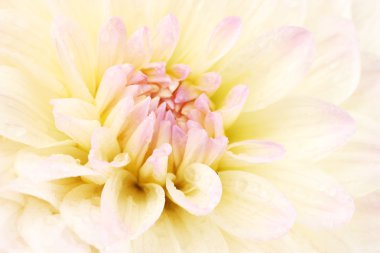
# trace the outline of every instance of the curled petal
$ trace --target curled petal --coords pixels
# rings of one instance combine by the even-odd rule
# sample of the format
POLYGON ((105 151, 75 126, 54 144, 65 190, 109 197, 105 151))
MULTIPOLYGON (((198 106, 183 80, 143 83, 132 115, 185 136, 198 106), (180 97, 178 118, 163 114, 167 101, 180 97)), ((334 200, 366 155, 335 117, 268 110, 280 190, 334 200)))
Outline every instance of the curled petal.
POLYGON ((220 200, 222 192, 222 187, 218 175, 209 167, 203 164, 192 164, 184 168, 177 172, 177 176, 169 174, 166 181, 166 186, 169 196, 174 202, 182 207, 191 214, 199 216, 209 214, 216 206, 220 200))
POLYGON ((139 185, 137 188, 136 180, 133 175, 126 171, 120 171, 111 176, 106 183, 103 189, 101 197, 101 210, 102 218, 109 232, 119 239, 134 239, 150 228, 157 220, 160 216, 165 203, 165 194, 163 189, 159 185, 150 183, 139 185))

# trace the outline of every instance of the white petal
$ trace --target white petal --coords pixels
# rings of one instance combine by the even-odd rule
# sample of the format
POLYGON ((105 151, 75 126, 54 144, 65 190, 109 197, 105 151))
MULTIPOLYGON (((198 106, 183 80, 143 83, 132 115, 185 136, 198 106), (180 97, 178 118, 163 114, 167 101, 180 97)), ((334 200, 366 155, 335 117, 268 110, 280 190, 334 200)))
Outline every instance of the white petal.
POLYGON ((220 162, 219 168, 228 170, 235 169, 240 169, 244 167, 248 167, 258 163, 267 163, 272 162, 281 158, 284 156, 285 152, 284 148, 280 145, 272 142, 266 141, 248 140, 245 141, 233 143, 228 146, 228 151, 224 153, 224 154, 220 162))
POLYGON ((216 207, 220 200, 222 193, 222 186, 219 178, 215 171, 203 164, 192 164, 177 171, 177 175, 169 174, 166 180, 166 188, 171 199, 174 202, 190 213, 197 216, 209 214, 216 207))
POLYGON ((354 115, 358 126, 357 130, 349 142, 325 159, 321 160, 317 165, 336 178, 349 192, 355 196, 362 196, 380 188, 380 138, 380 124, 372 119, 359 115, 354 115))
POLYGON ((17 228, 17 221, 19 217, 22 212, 22 206, 15 202, 8 200, 4 199, 0 199, 0 249, 5 252, 9 252, 9 250, 17 248, 21 246, 22 242, 19 237, 19 234, 17 228))
POLYGON ((173 253, 178 253, 182 252, 187 253, 199 252, 216 253, 225 253, 229 252, 225 241, 219 229, 211 222, 207 218, 199 217, 195 217, 175 207, 167 208, 161 217, 152 228, 136 240, 132 242, 132 246, 135 252, 148 253, 155 252, 160 253, 164 253, 168 252, 173 253))
POLYGON ((272 181, 284 194, 291 202, 294 206, 297 212, 297 222, 303 225, 313 228, 334 228, 350 221, 355 208, 352 198, 332 177, 318 170, 299 165, 288 165, 279 167, 268 169, 259 173, 272 181))
POLYGON ((157 27, 156 35, 153 38, 153 48, 154 48, 153 52, 152 61, 165 61, 169 60, 177 44, 179 36, 179 26, 178 21, 174 15, 166 15, 160 22, 157 27))
POLYGON ((83 99, 90 102, 94 99, 91 94, 95 91, 95 71, 94 73, 95 64, 93 52, 94 51, 90 42, 83 31, 73 22, 62 17, 54 20, 52 31, 52 35, 57 49, 62 69, 66 77, 66 84, 72 96, 83 99))
POLYGON ((63 219, 69 228, 75 232, 81 240, 100 249, 104 248, 113 241, 112 236, 108 235, 106 228, 101 224, 100 199, 101 188, 99 186, 92 184, 82 184, 71 191, 66 195, 60 207, 60 211, 63 219))
POLYGON ((361 0, 354 0, 352 6, 352 18, 359 33, 361 47, 364 51, 373 53, 379 55, 380 53, 380 26, 378 20, 380 12, 380 2, 375 0, 359 1, 361 0))
POLYGON ((101 208, 102 218, 107 227, 107 231, 115 236, 115 238, 132 239, 136 238, 150 228, 157 220, 160 216, 165 203, 165 194, 161 186, 154 184, 143 184, 136 188, 136 180, 133 175, 125 171, 114 173, 106 183, 103 189, 101 197, 101 208))
POLYGON ((299 87, 298 91, 302 94, 313 96, 336 104, 340 103, 350 96, 356 88, 358 84, 360 75, 360 56, 359 47, 354 27, 351 21, 337 18, 320 18, 317 28, 315 30, 317 55, 309 75, 305 79, 299 87))
POLYGON ((91 169, 84 166, 80 165, 78 161, 72 157, 67 155, 59 154, 52 155, 48 157, 26 152, 18 154, 16 162, 15 168, 19 176, 27 178, 35 182, 47 181, 65 178, 82 176, 87 175, 93 175, 94 173, 91 169))
POLYGON ((49 98, 45 91, 31 82, 17 69, 5 66, 0 66, 0 110, 1 114, 0 121, 0 134, 14 141, 37 147, 47 146, 65 138, 55 129, 48 102, 49 98))
POLYGON ((42 202, 36 200, 30 199, 19 221, 18 226, 21 235, 34 252, 53 252, 62 253, 66 252, 81 253, 90 253, 91 251, 90 247, 79 240, 79 238, 70 230, 67 227, 59 214, 54 214, 49 206, 42 202))
POLYGON ((113 17, 106 22, 100 29, 98 37, 98 75, 102 76, 104 72, 107 68, 124 62, 126 52, 127 34, 126 28, 122 19, 117 17, 113 17))
POLYGON ((310 67, 314 52, 314 44, 310 33, 303 29, 294 27, 283 27, 257 39, 253 44, 243 47, 233 54, 228 60, 221 63, 215 68, 221 73, 224 84, 220 89, 217 94, 221 95, 234 84, 241 83, 247 84, 251 90, 245 106, 245 111, 252 111, 261 109, 285 96, 304 78, 310 67))
POLYGON ((295 220, 295 211, 282 194, 268 182, 262 178, 250 173, 239 171, 224 171, 219 173, 223 188, 223 193, 221 201, 214 211, 211 215, 212 219, 224 230, 230 234, 245 239, 266 240, 280 237, 290 229, 295 220))
POLYGON ((343 103, 343 107, 350 111, 354 111, 364 115, 366 115, 375 119, 380 119, 380 111, 373 108, 380 108, 380 100, 378 99, 380 96, 380 57, 376 55, 370 54, 362 54, 362 62, 361 77, 360 82, 358 87, 350 97, 343 103))
POLYGON ((355 122, 345 111, 333 105, 312 98, 300 97, 285 99, 261 111, 253 113, 246 113, 242 115, 231 129, 229 129, 228 134, 232 139, 259 139, 270 140, 283 145, 286 151, 286 158, 306 160, 307 159, 317 160, 327 155, 345 143, 354 132, 355 128, 355 122))
POLYGON ((98 120, 99 117, 95 106, 79 99, 71 98, 67 98, 65 99, 56 99, 52 100, 53 108, 53 113, 55 120, 56 127, 70 137, 82 147, 88 150, 90 147, 90 141, 92 133, 96 128, 100 127, 100 123, 98 120))

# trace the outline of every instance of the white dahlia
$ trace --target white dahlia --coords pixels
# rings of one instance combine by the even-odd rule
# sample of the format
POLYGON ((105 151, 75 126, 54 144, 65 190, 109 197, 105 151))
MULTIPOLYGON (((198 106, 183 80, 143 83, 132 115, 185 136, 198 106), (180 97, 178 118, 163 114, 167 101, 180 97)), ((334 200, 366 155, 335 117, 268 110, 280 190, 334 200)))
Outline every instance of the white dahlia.
POLYGON ((44 0, 0 0, 0 252, 13 253, 242 253, 309 253, 375 253, 380 252, 380 49, 380 0, 44 0))

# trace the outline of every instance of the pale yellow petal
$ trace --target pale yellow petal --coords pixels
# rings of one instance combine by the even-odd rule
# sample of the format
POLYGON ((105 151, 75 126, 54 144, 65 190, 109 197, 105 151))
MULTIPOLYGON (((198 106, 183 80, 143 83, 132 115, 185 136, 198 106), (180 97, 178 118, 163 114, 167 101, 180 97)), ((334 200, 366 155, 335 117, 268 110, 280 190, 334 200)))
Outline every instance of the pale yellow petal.
POLYGON ((261 111, 242 114, 232 128, 228 129, 228 136, 233 140, 237 139, 241 140, 249 138, 254 139, 271 140, 283 146, 286 151, 286 158, 291 159, 304 160, 308 159, 317 160, 329 154, 337 148, 346 143, 355 130, 355 122, 349 114, 340 108, 333 105, 316 99, 305 97, 292 97, 281 101, 261 111))
POLYGON ((300 83, 309 70, 313 57, 314 49, 314 45, 312 37, 310 33, 302 28, 292 27, 283 27, 260 37, 253 43, 241 48, 227 59, 216 66, 216 69, 222 76, 223 83, 217 94, 219 98, 227 89, 238 83, 245 83, 250 89, 250 93, 245 106, 245 111, 253 111, 264 108, 270 104, 275 102, 289 93, 300 83))
POLYGON ((269 182, 262 178, 250 173, 239 171, 224 171, 219 173, 223 188, 223 193, 222 198, 219 204, 211 215, 212 220, 225 231, 232 235, 246 239, 265 240, 278 238, 285 234, 290 229, 294 222, 296 214, 293 208, 285 197, 273 186, 269 182))
POLYGON ((222 186, 219 177, 213 169, 203 164, 192 164, 177 171, 176 176, 169 174, 166 180, 166 188, 170 199, 190 213, 197 216, 209 214, 219 203, 222 193, 222 186))
POLYGON ((149 229, 157 220, 160 216, 165 204, 165 194, 163 189, 159 185, 150 183, 148 184, 142 184, 137 187, 136 179, 133 175, 126 171, 122 171, 116 173, 109 178, 103 189, 101 197, 101 210, 102 218, 110 235, 114 235, 116 239, 135 239, 149 229))

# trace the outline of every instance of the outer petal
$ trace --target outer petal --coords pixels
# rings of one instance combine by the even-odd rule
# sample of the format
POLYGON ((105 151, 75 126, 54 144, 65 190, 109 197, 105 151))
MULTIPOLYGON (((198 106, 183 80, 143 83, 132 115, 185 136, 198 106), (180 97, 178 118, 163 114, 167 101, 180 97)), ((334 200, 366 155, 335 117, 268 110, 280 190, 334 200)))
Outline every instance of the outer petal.
POLYGON ((281 158, 284 156, 285 152, 284 148, 280 145, 272 142, 266 141, 247 140, 247 141, 238 142, 230 144, 227 152, 225 152, 219 164, 219 168, 228 170, 235 169, 239 170, 243 167, 251 166, 258 163, 267 163, 272 162, 281 158))
POLYGON ((50 145, 65 138, 55 129, 53 122, 48 102, 49 96, 42 88, 31 83, 19 70, 5 66, 0 66, 0 111, 1 115, 0 120, 0 135, 4 136, 14 141, 37 147, 41 147, 50 145))
POLYGON ((35 182, 47 181, 65 178, 83 176, 88 175, 92 175, 95 173, 91 169, 84 166, 80 165, 78 161, 72 157, 67 155, 59 154, 52 155, 47 157, 38 155, 31 153, 25 152, 19 154, 16 161, 15 168, 19 176, 27 178, 35 182))
POLYGON ((377 122, 369 118, 359 115, 354 115, 357 122, 358 128, 355 134, 348 143, 325 159, 321 160, 317 165, 336 178, 349 192, 355 196, 362 196, 380 188, 380 122, 377 122))
POLYGON ((154 184, 143 184, 136 188, 136 180, 133 175, 125 171, 114 173, 106 183, 102 192, 101 199, 101 208, 102 218, 105 223, 110 234, 120 239, 134 239, 150 228, 157 220, 160 216, 165 203, 165 194, 161 186, 154 184))
POLYGON ((92 95, 95 91, 95 75, 94 68, 95 70, 94 51, 90 42, 83 31, 73 22, 64 18, 56 18, 52 30, 52 35, 57 49, 62 69, 67 79, 66 84, 72 96, 90 101, 93 99, 92 95))
POLYGON ((220 200, 222 193, 222 186, 219 178, 215 171, 206 165, 202 164, 192 164, 177 171, 177 176, 169 174, 166 180, 166 188, 171 199, 177 204, 193 215, 204 215, 208 214, 216 207, 220 200))
POLYGON ((312 228, 331 228, 339 226, 349 221, 355 209, 353 201, 350 195, 346 193, 344 189, 331 177, 320 171, 306 168, 298 165, 293 165, 289 170, 290 165, 286 165, 281 167, 272 168, 268 168, 264 171, 259 171, 260 175, 264 176, 273 182, 285 195, 293 203, 298 215, 297 222, 312 228))
POLYGON ((350 96, 354 91, 358 85, 360 74, 360 55, 358 42, 354 26, 349 20, 334 18, 320 18, 318 25, 315 29, 316 41, 317 56, 314 62, 310 73, 303 82, 298 90, 301 94, 305 94, 317 97, 333 103, 340 103, 350 96))
POLYGON ((355 130, 355 125, 354 120, 345 112, 336 106, 312 98, 300 97, 296 97, 283 100, 259 112, 253 113, 246 113, 241 116, 235 124, 228 132, 229 136, 233 139, 245 139, 247 138, 271 140, 283 145, 286 150, 286 157, 290 159, 306 160, 307 159, 317 160, 326 155, 345 143, 355 130))
POLYGON ((108 235, 105 228, 101 222, 101 216, 99 199, 101 190, 99 186, 92 184, 82 184, 71 191, 66 195, 60 207, 61 214, 65 222, 78 236, 83 241, 100 249, 105 249, 106 245, 112 243, 112 236, 108 235))
POLYGON ((246 111, 252 111, 261 109, 272 103, 277 101, 291 91, 303 78, 309 69, 313 55, 314 49, 313 41, 311 36, 307 31, 300 28, 292 27, 284 27, 259 38, 255 43, 242 48, 231 56, 228 60, 221 63, 216 68, 222 76, 223 84, 217 94, 221 95, 234 84, 239 83, 248 84, 251 91, 245 107, 246 111))
POLYGON ((8 200, 4 199, 0 199, 0 250, 7 252, 11 250, 15 250, 22 246, 22 242, 19 237, 19 234, 17 230, 17 221, 19 217, 22 212, 22 206, 18 203, 8 200))
POLYGON ((246 239, 264 240, 277 238, 286 233, 291 227, 295 220, 295 211, 283 195, 279 192, 269 183, 265 180, 259 177, 249 173, 240 171, 224 171, 219 173, 220 178, 223 186, 223 193, 221 201, 214 211, 211 215, 212 219, 224 230, 232 235, 246 239))
POLYGON ((359 32, 359 35, 361 46, 365 51, 374 53, 380 56, 380 26, 378 21, 380 12, 380 2, 375 0, 359 1, 361 0, 353 0, 352 11, 352 17, 357 28, 359 32))
POLYGON ((366 115, 374 119, 380 119, 380 110, 376 110, 375 108, 380 108, 380 100, 378 99, 380 96, 380 59, 378 56, 371 54, 362 54, 362 66, 361 79, 358 87, 349 99, 344 102, 343 107, 350 111, 354 111, 364 115, 366 115))
POLYGON ((79 240, 75 234, 67 228, 61 217, 57 214, 54 214, 48 205, 42 202, 36 200, 30 199, 19 221, 18 226, 21 235, 34 252, 53 252, 62 253, 66 252, 81 253, 90 253, 91 251, 90 247, 79 240))
POLYGON ((146 253, 155 252, 159 253, 163 252, 174 253, 178 253, 182 252, 187 253, 199 252, 216 253, 225 253, 229 252, 227 246, 221 233, 217 227, 211 222, 207 218, 195 217, 175 207, 170 207, 165 209, 165 211, 162 216, 152 228, 132 243, 133 249, 137 252, 146 253))

